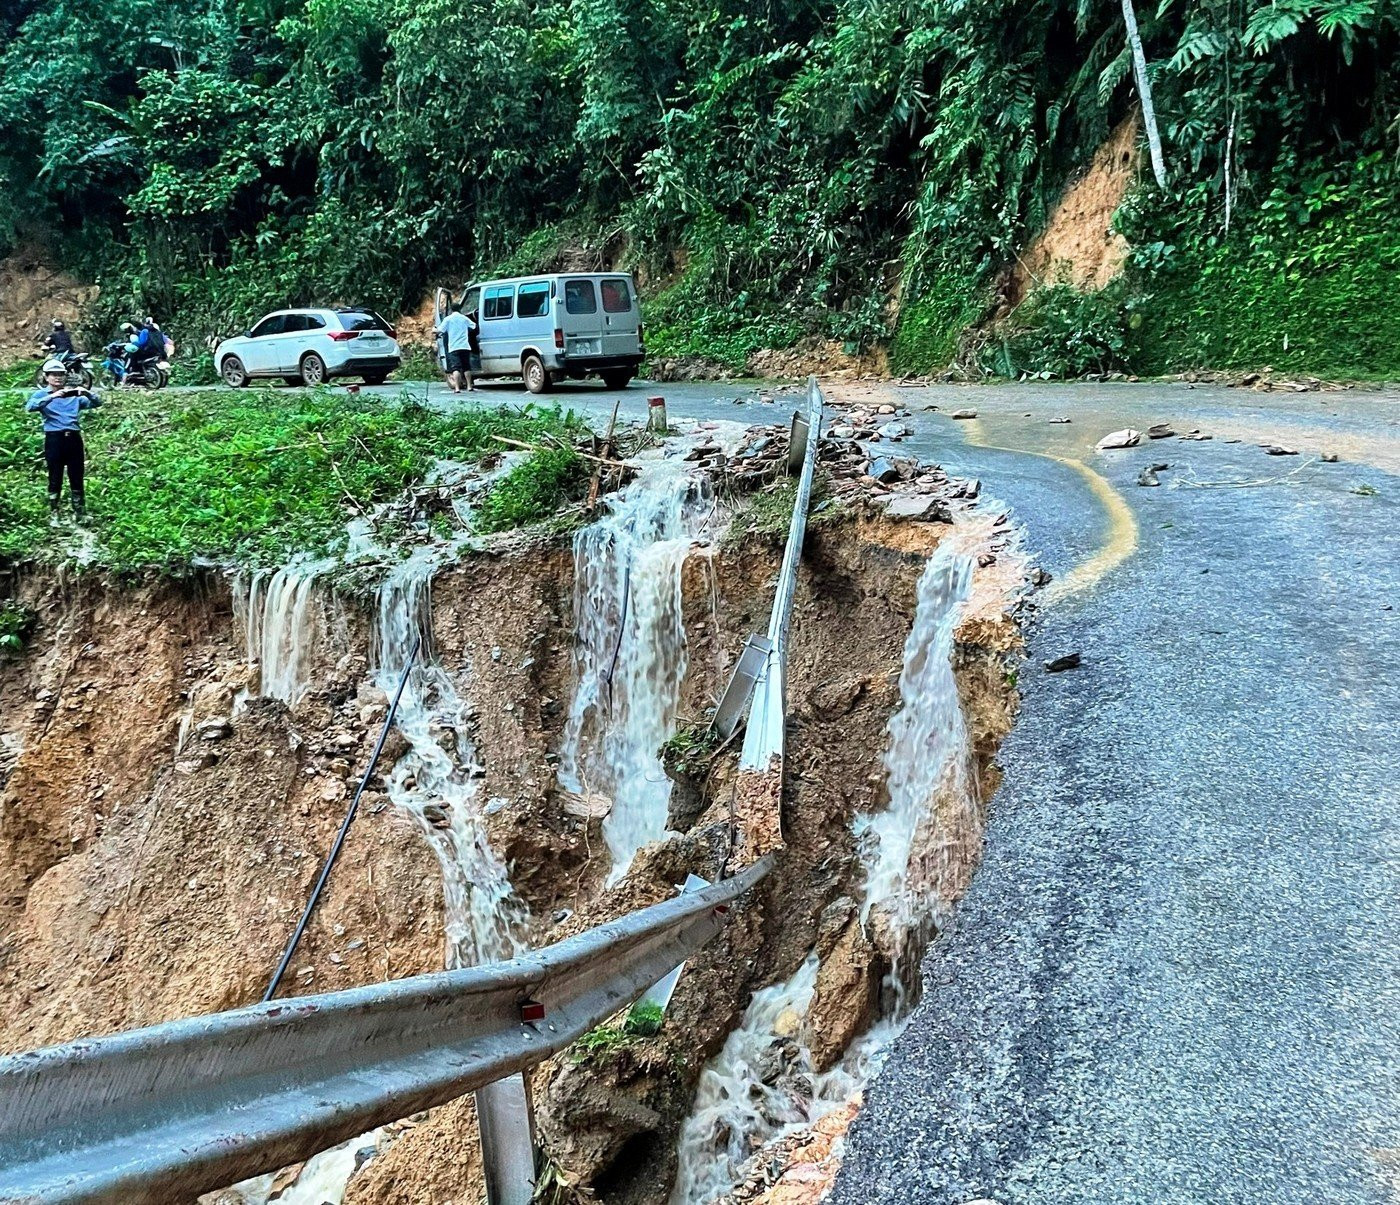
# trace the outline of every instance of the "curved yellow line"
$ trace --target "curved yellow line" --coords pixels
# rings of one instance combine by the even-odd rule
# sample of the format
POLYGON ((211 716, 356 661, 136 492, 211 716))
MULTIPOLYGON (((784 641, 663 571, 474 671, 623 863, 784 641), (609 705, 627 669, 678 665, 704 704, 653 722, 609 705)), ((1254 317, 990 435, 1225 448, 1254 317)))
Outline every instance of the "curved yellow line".
POLYGON ((1097 550, 1047 587, 1041 596, 1043 603, 1053 602, 1089 588, 1133 554, 1138 547, 1139 527, 1133 512, 1124 499, 1104 477, 1082 460, 987 442, 983 435, 980 420, 973 419, 963 425, 966 441, 975 446, 1041 457, 1070 467, 1081 475, 1106 512, 1109 524, 1108 536, 1097 550))

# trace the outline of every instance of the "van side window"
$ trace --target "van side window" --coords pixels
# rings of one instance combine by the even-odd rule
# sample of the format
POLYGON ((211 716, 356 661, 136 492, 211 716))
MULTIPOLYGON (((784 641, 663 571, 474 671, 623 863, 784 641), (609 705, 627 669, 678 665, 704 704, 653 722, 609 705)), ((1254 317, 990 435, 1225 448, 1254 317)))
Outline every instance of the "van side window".
POLYGON ((548 282, 521 284, 518 290, 517 315, 520 318, 536 317, 547 313, 548 309, 550 287, 548 282))
POLYGON ((509 285, 488 287, 484 292, 483 313, 483 319, 491 319, 508 318, 512 317, 514 287, 509 285))
POLYGON ((609 313, 629 312, 631 308, 630 296, 626 280, 605 280, 601 282, 601 291, 604 310, 609 313))
POLYGON ((592 280, 575 279, 565 281, 565 308, 569 314, 592 314, 597 312, 597 297, 592 280))

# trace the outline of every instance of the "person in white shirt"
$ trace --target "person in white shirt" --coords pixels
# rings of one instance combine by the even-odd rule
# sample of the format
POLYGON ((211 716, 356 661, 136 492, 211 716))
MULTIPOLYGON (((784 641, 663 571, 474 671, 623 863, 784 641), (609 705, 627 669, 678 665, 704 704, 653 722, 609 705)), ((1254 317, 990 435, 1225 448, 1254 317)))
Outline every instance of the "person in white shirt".
POLYGON ((450 312, 435 329, 435 333, 442 338, 446 361, 446 372, 448 381, 454 393, 461 393, 464 380, 466 391, 472 391, 471 339, 476 327, 471 319, 462 313, 460 305, 453 304, 450 312))

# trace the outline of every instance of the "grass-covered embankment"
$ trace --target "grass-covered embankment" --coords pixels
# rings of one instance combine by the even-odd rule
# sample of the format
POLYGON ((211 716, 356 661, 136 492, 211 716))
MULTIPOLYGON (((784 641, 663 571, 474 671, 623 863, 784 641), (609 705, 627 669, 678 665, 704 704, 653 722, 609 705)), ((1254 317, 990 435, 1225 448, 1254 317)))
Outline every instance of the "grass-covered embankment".
MULTIPOLYGON (((587 473, 566 445, 586 429, 579 418, 557 408, 475 407, 445 414, 411 403, 358 398, 339 391, 252 390, 239 392, 110 392, 101 408, 83 415, 88 464, 88 538, 83 543, 85 562, 110 570, 179 572, 197 557, 258 565, 280 563, 296 552, 334 550, 349 517, 423 479, 435 460, 477 461, 503 450, 495 435, 532 443, 551 442, 498 481, 481 505, 481 530, 502 530, 544 518, 578 492, 587 473)), ((0 391, 0 559, 55 561, 71 557, 76 535, 68 520, 55 529, 49 523, 39 417, 23 410, 28 390, 0 391)))

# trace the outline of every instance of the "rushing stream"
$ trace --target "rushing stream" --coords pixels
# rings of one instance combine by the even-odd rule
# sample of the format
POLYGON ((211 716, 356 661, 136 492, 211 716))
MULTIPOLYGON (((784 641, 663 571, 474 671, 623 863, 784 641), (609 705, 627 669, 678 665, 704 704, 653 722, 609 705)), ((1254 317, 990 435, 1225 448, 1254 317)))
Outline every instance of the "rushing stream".
POLYGON ((577 685, 560 748, 559 782, 565 789, 585 796, 601 796, 611 806, 602 827, 612 861, 611 883, 623 877, 640 846, 661 838, 665 831, 671 785, 657 752, 673 731, 680 689, 687 665, 686 637, 682 619, 682 570, 686 555, 713 507, 707 486, 678 458, 650 462, 639 479, 605 504, 607 513, 574 536, 575 662, 577 685))
MULTIPOLYGON (((976 847, 978 807, 966 731, 952 666, 953 636, 970 588, 973 559, 949 538, 930 556, 919 582, 916 615, 905 646, 900 683, 901 707, 888 723, 885 763, 890 801, 887 810, 855 819, 867 877, 860 919, 869 928, 877 917, 894 954, 934 924, 976 847)), ((906 1017, 904 973, 915 968, 894 966, 883 994, 897 1003, 887 1016, 856 1040, 832 1069, 816 1073, 803 1026, 813 995, 819 963, 812 954, 789 980, 756 992, 740 1024, 700 1078, 694 1109, 681 1130, 673 1205, 702 1205, 731 1190, 748 1162, 763 1146, 843 1105, 868 1082, 906 1017)))

